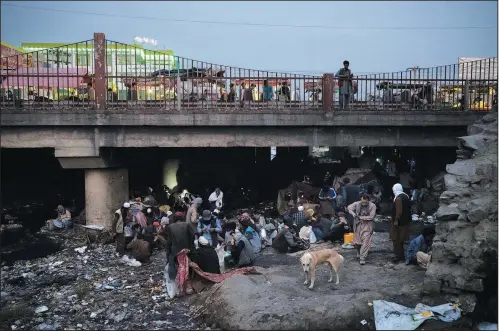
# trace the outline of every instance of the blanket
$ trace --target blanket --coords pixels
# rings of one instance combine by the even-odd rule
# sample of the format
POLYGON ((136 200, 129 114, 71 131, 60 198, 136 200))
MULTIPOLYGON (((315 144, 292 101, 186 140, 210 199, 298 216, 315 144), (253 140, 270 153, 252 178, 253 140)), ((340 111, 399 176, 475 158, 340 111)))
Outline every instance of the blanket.
POLYGON ((188 249, 184 249, 177 254, 178 266, 176 280, 177 285, 178 283, 179 292, 178 296, 180 297, 185 294, 186 287, 189 276, 189 268, 191 268, 196 274, 205 279, 214 283, 221 283, 226 279, 231 277, 235 275, 250 274, 259 274, 254 267, 247 267, 234 269, 222 274, 218 274, 208 273, 201 270, 197 264, 189 260, 188 255, 189 251, 188 249))

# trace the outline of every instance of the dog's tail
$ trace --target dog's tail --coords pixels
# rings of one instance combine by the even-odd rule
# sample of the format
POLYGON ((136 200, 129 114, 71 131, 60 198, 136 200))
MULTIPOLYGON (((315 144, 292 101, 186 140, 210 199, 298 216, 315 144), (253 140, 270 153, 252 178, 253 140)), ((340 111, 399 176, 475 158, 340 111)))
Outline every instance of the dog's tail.
POLYGON ((341 262, 342 265, 344 262, 344 258, 340 253, 339 255, 341 262))

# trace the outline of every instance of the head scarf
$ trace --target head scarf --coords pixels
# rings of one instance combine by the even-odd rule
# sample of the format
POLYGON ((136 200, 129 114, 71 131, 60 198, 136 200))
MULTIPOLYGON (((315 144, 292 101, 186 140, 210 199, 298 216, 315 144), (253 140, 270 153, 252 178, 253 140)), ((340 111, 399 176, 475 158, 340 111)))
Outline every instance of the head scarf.
POLYGON ((309 209, 306 211, 306 215, 310 218, 312 218, 315 212, 313 209, 309 209))
POLYGON ((394 196, 394 201, 400 194, 404 194, 402 185, 399 183, 398 183, 394 185, 392 189, 394 196))

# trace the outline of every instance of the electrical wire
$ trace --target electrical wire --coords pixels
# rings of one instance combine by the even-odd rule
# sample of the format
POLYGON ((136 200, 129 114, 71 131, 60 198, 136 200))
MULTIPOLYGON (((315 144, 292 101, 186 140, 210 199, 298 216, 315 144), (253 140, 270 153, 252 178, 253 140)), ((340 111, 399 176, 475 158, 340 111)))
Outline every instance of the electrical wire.
POLYGON ((324 29, 335 30, 339 29, 358 30, 465 30, 488 29, 497 29, 497 26, 465 26, 443 27, 410 27, 406 26, 398 27, 373 27, 337 26, 315 25, 274 24, 262 23, 238 22, 216 21, 196 20, 178 19, 138 16, 134 16, 111 14, 107 14, 91 12, 75 11, 62 9, 34 7, 14 4, 9 4, 2 1, 2 6, 16 7, 21 8, 55 12, 71 13, 74 14, 99 16, 132 19, 139 19, 188 23, 209 24, 246 26, 263 27, 278 27, 293 28, 316 29, 324 29))

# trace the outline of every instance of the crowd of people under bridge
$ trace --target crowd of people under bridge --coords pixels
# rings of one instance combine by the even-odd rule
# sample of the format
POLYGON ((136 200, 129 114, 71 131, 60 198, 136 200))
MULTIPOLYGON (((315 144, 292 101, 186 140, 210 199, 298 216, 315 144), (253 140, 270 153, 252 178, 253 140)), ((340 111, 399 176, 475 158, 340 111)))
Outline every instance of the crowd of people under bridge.
MULTIPOLYGON (((219 274, 225 270, 251 266, 263 248, 271 247, 280 253, 290 253, 309 249, 311 244, 319 244, 327 241, 343 244, 343 248, 356 248, 358 261, 363 266, 368 260, 368 254, 372 244, 373 224, 376 213, 376 207, 368 193, 359 190, 359 186, 351 184, 346 177, 341 188, 341 200, 337 199, 337 194, 332 185, 325 184, 318 197, 322 204, 309 208, 291 201, 287 201, 287 208, 282 217, 275 220, 260 214, 244 210, 234 219, 227 219, 223 209, 223 193, 218 187, 208 198, 210 209, 202 210, 203 200, 199 197, 194 199, 186 212, 173 210, 167 205, 157 206, 152 189, 146 197, 124 202, 115 213, 111 231, 115 239, 117 256, 122 257, 129 255, 141 263, 150 263, 150 256, 156 252, 164 251, 166 255, 167 273, 170 280, 177 279, 179 253, 187 249, 190 261, 195 263, 204 273, 219 274), (344 243, 345 234, 353 234, 353 242, 344 243)), ((411 241, 408 248, 404 251, 404 242, 408 239, 411 220, 411 199, 403 190, 402 185, 397 183, 392 187, 394 199, 390 234, 395 254, 394 263, 418 264, 425 269, 431 257, 431 246, 434 233, 433 229, 424 229, 423 233, 411 241)), ((58 228, 70 227, 71 214, 62 205, 57 208, 58 218, 50 221, 58 228)), ((192 289, 187 288, 187 294, 192 289)))

